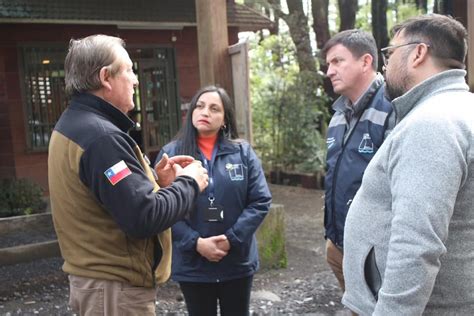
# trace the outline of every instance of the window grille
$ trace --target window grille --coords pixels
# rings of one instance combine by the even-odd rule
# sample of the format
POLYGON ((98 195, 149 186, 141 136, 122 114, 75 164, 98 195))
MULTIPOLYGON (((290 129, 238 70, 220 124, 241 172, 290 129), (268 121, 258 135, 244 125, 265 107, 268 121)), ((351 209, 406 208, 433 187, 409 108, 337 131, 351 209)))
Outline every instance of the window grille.
POLYGON ((55 124, 66 107, 68 101, 65 94, 64 71, 64 60, 66 55, 66 51, 65 47, 37 46, 22 46, 23 66, 23 87, 26 109, 27 143, 30 150, 37 151, 47 150, 51 133, 55 124))
MULTIPOLYGON (((129 52, 134 63, 140 84, 136 89, 135 100, 136 108, 133 114, 137 114, 137 119, 141 126, 144 134, 137 142, 142 145, 146 153, 157 151, 175 135, 179 128, 181 119, 180 108, 178 102, 178 92, 174 54, 174 50, 170 48, 143 47, 133 49, 129 52)), ((48 149, 49 139, 55 124, 67 106, 69 101, 65 94, 64 71, 64 60, 67 53, 65 45, 45 44, 23 45, 21 49, 23 65, 23 88, 26 112, 27 140, 29 151, 44 151, 48 149)))

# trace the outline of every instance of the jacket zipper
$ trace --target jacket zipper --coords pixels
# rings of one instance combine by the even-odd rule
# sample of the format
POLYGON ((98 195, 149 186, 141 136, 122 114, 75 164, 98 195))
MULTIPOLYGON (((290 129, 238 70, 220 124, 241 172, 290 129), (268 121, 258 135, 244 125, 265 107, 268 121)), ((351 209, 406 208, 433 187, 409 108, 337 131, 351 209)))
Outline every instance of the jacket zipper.
MULTIPOLYGON (((367 107, 362 111, 357 119, 357 120, 346 141, 343 145, 339 156, 338 157, 334 170, 331 197, 332 213, 333 225, 335 232, 335 244, 339 247, 341 243, 342 242, 338 241, 338 230, 336 221, 335 200, 335 195, 336 195, 335 191, 339 166, 342 159, 342 157, 347 146, 353 134, 357 127, 361 117, 367 108, 368 104, 367 107)), ((344 136, 346 135, 343 135, 343 142, 344 140, 344 136)), ((350 126, 350 121, 349 123, 349 128, 350 126)))

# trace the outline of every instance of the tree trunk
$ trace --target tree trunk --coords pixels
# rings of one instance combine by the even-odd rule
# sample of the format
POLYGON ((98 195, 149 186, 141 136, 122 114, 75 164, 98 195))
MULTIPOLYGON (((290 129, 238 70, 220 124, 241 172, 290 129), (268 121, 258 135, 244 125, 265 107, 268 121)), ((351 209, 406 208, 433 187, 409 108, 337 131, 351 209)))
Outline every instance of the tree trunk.
MULTIPOLYGON (((372 0, 371 6, 372 22, 372 32, 374 36, 378 49, 388 46, 389 40, 387 26, 387 18, 386 14, 387 10, 388 2, 387 0, 372 0)), ((381 55, 378 51, 378 69, 381 70, 383 65, 381 55)))
POLYGON ((443 3, 443 14, 448 15, 454 16, 453 15, 453 0, 444 0, 443 3))
POLYGON ((330 36, 328 20, 328 12, 329 0, 312 0, 313 29, 316 35, 316 40, 318 49, 321 49, 328 40, 329 40, 330 36))
POLYGON ((428 9, 428 1, 426 0, 416 0, 416 7, 418 10, 422 10, 423 13, 426 14, 428 9))
MULTIPOLYGON (((316 35, 316 40, 318 49, 322 49, 326 43, 330 38, 329 26, 328 19, 328 14, 329 0, 312 0, 313 29, 316 35)), ((328 96, 333 100, 336 96, 334 93, 330 79, 328 77, 324 77, 322 82, 324 90, 328 96)), ((324 62, 320 64, 319 70, 323 73, 327 73, 327 66, 324 62)))
MULTIPOLYGON (((269 30, 271 35, 279 35, 279 30, 280 32, 279 25, 279 16, 278 18, 275 14, 273 18, 273 24, 274 22, 273 28, 269 30)), ((271 11, 270 7, 266 6, 265 9, 265 13, 269 18, 271 15, 271 11)))
POLYGON ((435 0, 434 5, 434 13, 437 13, 447 15, 453 15, 453 5, 452 0, 435 0))
POLYGON ((289 28, 290 35, 295 45, 298 64, 301 72, 307 71, 316 72, 316 64, 312 52, 309 34, 308 19, 304 13, 302 0, 291 0, 287 2, 289 13, 285 14, 281 11, 281 7, 278 0, 269 0, 269 2, 275 10, 275 15, 285 21, 289 28))
MULTIPOLYGON (((245 5, 260 13, 262 13, 267 17, 271 19, 271 12, 270 7, 266 1, 264 0, 244 0, 244 5, 245 5)), ((273 35, 278 35, 279 33, 279 19, 276 17, 274 17, 273 23, 273 28, 269 29, 270 34, 273 35)), ((261 30, 257 32, 261 34, 261 30)), ((263 36, 261 36, 261 40, 263 40, 263 36)))
POLYGON ((358 0, 338 0, 338 3, 340 15, 340 30, 338 31, 341 31, 349 29, 353 29, 355 25, 356 15, 356 14, 358 10, 358 0))

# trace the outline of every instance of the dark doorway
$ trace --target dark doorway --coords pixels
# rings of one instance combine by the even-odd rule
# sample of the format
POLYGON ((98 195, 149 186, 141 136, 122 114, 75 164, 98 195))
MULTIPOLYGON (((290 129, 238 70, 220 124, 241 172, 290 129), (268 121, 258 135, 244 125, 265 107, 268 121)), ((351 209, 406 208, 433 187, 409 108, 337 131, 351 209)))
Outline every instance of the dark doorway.
POLYGON ((169 48, 148 47, 146 48, 133 48, 129 51, 131 58, 134 62, 134 67, 139 81, 139 85, 135 92, 135 102, 136 108, 130 115, 132 119, 139 123, 139 129, 138 127, 130 132, 131 136, 134 137, 144 153, 149 156, 152 162, 160 149, 174 137, 180 126, 181 121, 176 72, 174 52, 173 48, 169 48))

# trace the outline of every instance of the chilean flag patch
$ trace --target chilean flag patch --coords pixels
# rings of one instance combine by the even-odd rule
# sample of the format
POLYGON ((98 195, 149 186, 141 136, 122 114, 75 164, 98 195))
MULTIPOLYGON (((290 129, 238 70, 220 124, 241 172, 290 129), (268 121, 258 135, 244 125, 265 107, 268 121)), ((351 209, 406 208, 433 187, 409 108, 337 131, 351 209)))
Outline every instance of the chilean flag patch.
POLYGON ((126 163, 122 160, 111 167, 104 172, 105 175, 112 185, 114 185, 131 174, 131 172, 126 163))

